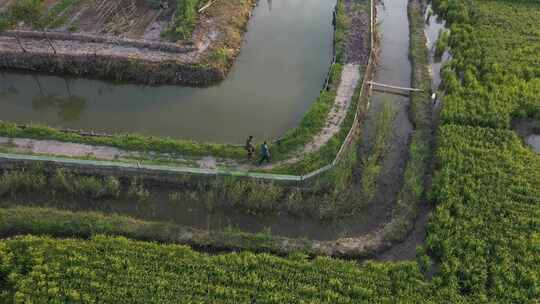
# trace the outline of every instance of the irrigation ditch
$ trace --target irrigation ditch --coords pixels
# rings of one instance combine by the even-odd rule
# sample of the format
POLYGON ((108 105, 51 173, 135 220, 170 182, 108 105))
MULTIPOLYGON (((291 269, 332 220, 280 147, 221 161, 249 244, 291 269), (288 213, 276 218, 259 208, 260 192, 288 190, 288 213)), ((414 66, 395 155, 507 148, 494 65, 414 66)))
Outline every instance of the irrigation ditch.
MULTIPOLYGON (((154 206, 150 202, 137 203, 137 194, 114 207, 109 201, 89 201, 86 206, 67 202, 62 190, 57 193, 57 199, 38 202, 35 196, 11 195, 1 212, 7 220, 4 235, 11 235, 15 233, 50 234, 61 236, 88 236, 94 233, 118 234, 138 239, 183 243, 212 250, 230 250, 245 249, 270 252, 284 255, 294 251, 304 251, 310 254, 354 258, 371 257, 402 241, 413 229, 420 210, 424 210, 427 175, 431 162, 432 137, 431 102, 429 98, 430 85, 424 29, 423 8, 415 1, 398 1, 377 10, 385 12, 387 18, 381 23, 382 37, 379 42, 381 48, 376 75, 383 81, 391 81, 395 79, 384 79, 384 75, 394 76, 399 73, 384 70, 386 63, 393 67, 395 62, 387 62, 385 52, 392 36, 386 36, 391 29, 403 28, 403 22, 409 20, 410 35, 400 49, 392 52, 404 51, 407 64, 412 64, 412 68, 398 74, 408 77, 406 85, 421 88, 424 92, 412 93, 409 101, 400 97, 392 96, 399 109, 388 110, 382 93, 371 98, 369 109, 366 91, 370 88, 363 80, 361 96, 366 102, 358 102, 358 107, 351 127, 331 167, 322 168, 307 178, 288 180, 287 175, 275 176, 276 183, 252 181, 251 177, 262 179, 270 177, 260 173, 238 174, 223 172, 217 179, 214 172, 195 172, 183 177, 183 184, 175 172, 160 171, 155 168, 100 162, 64 159, 60 160, 43 156, 31 156, 3 155, 0 163, 7 172, 17 172, 22 167, 30 168, 38 162, 46 180, 51 179, 59 168, 69 168, 83 179, 98 175, 99 182, 107 182, 107 176, 115 176, 124 193, 143 193, 152 187, 152 181, 168 182, 181 188, 196 184, 203 185, 195 192, 208 194, 204 201, 210 202, 236 194, 238 202, 225 207, 240 210, 247 207, 248 215, 258 224, 250 231, 249 224, 240 228, 224 220, 213 229, 209 227, 187 227, 169 216, 164 222, 158 221, 168 214, 181 214, 201 224, 201 214, 193 216, 185 211, 202 206, 202 199, 193 204, 184 204, 180 212, 154 206), (320 211, 329 208, 328 218, 333 218, 349 227, 334 229, 328 234, 310 227, 310 221, 324 219, 320 211), (287 219, 291 224, 278 220, 273 226, 259 222, 258 213, 266 217, 273 208, 275 218, 287 219), (247 196, 261 194, 263 198, 259 205, 246 200, 247 196), (119 215, 103 215, 104 211, 142 218, 137 220, 119 215), (376 189, 369 195, 357 189, 369 190, 372 183, 376 189), (365 170, 370 165, 370 159, 375 159, 374 170, 365 170), (355 232, 351 226, 368 223, 355 232), (276 206, 276 198, 285 198, 280 205, 276 206), (299 230, 310 231, 306 234, 293 234, 299 230), (204 179, 204 174, 212 174, 212 180, 204 179), (51 207, 59 207, 67 210, 42 209, 51 207), (366 176, 366 172, 375 172, 374 177, 366 176), (395 14, 400 14, 401 18, 389 19, 395 14), (410 119, 409 128, 401 127, 410 119), (140 182, 140 189, 134 181, 137 177, 140 182), (398 19, 397 23, 384 21, 398 19), (312 216, 302 218, 302 213, 312 216), (388 133, 379 139, 381 133, 388 133), (276 232, 280 226, 284 230, 276 232)), ((184 200, 188 191, 175 197, 173 190, 156 195, 158 201, 184 200)), ((322 227, 332 227, 332 222, 326 222, 322 227)), ((370 56, 369 72, 374 56, 370 56)), ((208 204, 205 208, 216 209, 208 204)))

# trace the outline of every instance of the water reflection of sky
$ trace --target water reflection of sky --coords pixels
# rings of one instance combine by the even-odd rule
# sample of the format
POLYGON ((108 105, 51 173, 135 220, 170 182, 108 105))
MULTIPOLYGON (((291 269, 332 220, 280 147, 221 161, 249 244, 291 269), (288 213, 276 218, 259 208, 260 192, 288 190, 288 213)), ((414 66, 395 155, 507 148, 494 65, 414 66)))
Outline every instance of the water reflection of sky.
POLYGON ((533 149, 537 154, 540 154, 540 134, 534 134, 527 137, 526 141, 533 149))

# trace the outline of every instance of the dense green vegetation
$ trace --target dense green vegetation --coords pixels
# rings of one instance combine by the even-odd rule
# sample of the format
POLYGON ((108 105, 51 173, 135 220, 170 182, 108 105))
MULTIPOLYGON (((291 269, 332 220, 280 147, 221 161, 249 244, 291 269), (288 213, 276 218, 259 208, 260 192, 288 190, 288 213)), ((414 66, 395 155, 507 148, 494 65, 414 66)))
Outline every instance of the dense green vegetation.
POLYGON ((294 255, 284 259, 264 254, 256 255, 248 252, 211 256, 195 252, 188 247, 135 242, 120 238, 97 236, 90 241, 56 240, 45 238, 28 237, 0 242, 0 279, 1 285, 0 300, 24 303, 34 302, 65 303, 316 303, 352 303, 376 301, 381 303, 418 302, 429 289, 415 263, 382 264, 376 263, 359 264, 321 257, 309 262, 304 255, 294 255))
POLYGON ((444 30, 440 30, 439 33, 439 37, 436 43, 435 56, 440 57, 444 54, 448 45, 449 36, 450 36, 448 31, 444 30))
POLYGON ((538 117, 540 108, 540 67, 538 63, 540 51, 538 20, 540 5, 539 1, 487 1, 439 0, 434 2, 436 10, 448 19, 451 29, 449 44, 453 59, 444 71, 443 79, 446 92, 441 118, 443 124, 439 131, 439 146, 437 157, 440 166, 434 184, 433 197, 438 206, 428 230, 427 250, 436 258, 440 271, 437 280, 446 286, 451 286, 477 303, 532 303, 540 297, 539 213, 540 209, 540 158, 524 145, 514 132, 507 130, 513 117, 538 117))
POLYGON ((438 0, 434 2, 444 16, 448 18, 451 25, 451 35, 448 43, 452 50, 453 59, 443 73, 446 91, 445 106, 441 114, 443 122, 501 128, 509 128, 511 119, 517 117, 531 117, 540 118, 540 104, 538 97, 540 93, 540 67, 538 63, 540 51, 540 35, 538 27, 538 1, 475 1, 473 6, 467 6, 465 1, 444 1, 438 0))
POLYGON ((451 125, 442 126, 439 134, 440 148, 437 156, 442 166, 438 173, 433 194, 438 206, 428 231, 427 248, 440 264, 440 274, 438 279, 445 284, 457 288, 465 295, 469 295, 480 303, 493 299, 508 303, 526 303, 530 299, 539 299, 540 293, 540 158, 524 147, 518 137, 510 131, 485 128, 451 125))
POLYGON ((186 40, 191 38, 192 33, 195 28, 196 24, 198 20, 198 9, 200 0, 176 0, 176 11, 173 19, 167 30, 162 34, 167 38, 174 41, 179 40, 186 40))
POLYGON ((12 28, 13 27, 20 22, 24 22, 32 26, 37 27, 43 27, 44 23, 42 22, 44 7, 43 0, 22 0, 15 2, 11 5, 5 10, 0 13, 0 31, 12 28))

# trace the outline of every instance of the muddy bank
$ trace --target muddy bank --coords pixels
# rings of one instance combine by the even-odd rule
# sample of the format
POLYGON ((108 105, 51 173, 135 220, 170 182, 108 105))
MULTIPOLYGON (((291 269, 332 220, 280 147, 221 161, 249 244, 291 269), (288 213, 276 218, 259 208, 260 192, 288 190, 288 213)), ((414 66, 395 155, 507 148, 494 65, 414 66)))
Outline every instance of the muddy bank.
MULTIPOLYGON (((214 6, 209 14, 200 14, 198 22, 191 39, 174 43, 164 41, 158 34, 157 39, 150 39, 140 33, 136 35, 125 33, 120 36, 115 28, 121 20, 110 21, 112 29, 106 24, 102 24, 103 20, 87 28, 80 24, 70 27, 78 30, 72 34, 68 28, 48 28, 46 34, 41 31, 29 30, 28 26, 18 26, 16 30, 3 33, 0 37, 0 69, 11 70, 20 70, 67 76, 102 79, 116 82, 152 85, 165 85, 208 86, 225 78, 240 50, 243 34, 255 3, 251 0, 238 3, 228 3, 214 6), (235 10, 230 9, 236 4, 235 10)), ((78 19, 87 14, 94 19, 97 12, 89 13, 96 8, 82 6, 80 14, 72 17, 78 19)), ((146 27, 152 27, 161 13, 154 9, 156 15, 152 22, 144 21, 142 32, 146 32, 146 27)), ((144 15, 143 8, 136 8, 138 12, 144 15)), ((108 15, 113 9, 107 9, 108 15)))
MULTIPOLYGON (((46 39, 50 39, 56 41, 66 41, 88 43, 96 43, 108 45, 120 45, 126 47, 130 47, 174 53, 186 53, 193 52, 197 50, 193 42, 189 41, 185 42, 177 43, 147 40, 143 40, 124 38, 120 38, 112 36, 104 36, 92 34, 80 33, 48 32, 25 31, 21 30, 12 30, 1 33, 2 35, 15 38, 17 37, 25 39, 37 39, 45 42, 46 39)), ((55 44, 53 41, 53 47, 55 44)))
MULTIPOLYGON (((177 84, 193 86, 203 86, 212 84, 225 78, 225 72, 217 68, 171 60, 156 60, 139 58, 133 59, 128 56, 118 56, 105 53, 106 49, 101 49, 100 54, 83 54, 63 53, 59 43, 57 42, 58 53, 56 55, 42 49, 33 49, 27 44, 28 52, 19 52, 13 43, 14 39, 9 40, 0 38, 0 69, 21 70, 52 74, 65 75, 80 77, 105 79, 117 82, 144 83, 149 85, 168 84, 177 84)), ((43 46, 44 41, 36 43, 43 46)))

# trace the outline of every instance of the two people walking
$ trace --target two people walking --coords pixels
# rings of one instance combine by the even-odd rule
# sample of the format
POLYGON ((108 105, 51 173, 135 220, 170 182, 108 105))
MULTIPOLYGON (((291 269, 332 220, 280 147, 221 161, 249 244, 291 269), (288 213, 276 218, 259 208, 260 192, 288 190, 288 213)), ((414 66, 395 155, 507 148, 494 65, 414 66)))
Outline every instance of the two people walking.
MULTIPOLYGON (((269 163, 270 161, 270 150, 268 145, 266 141, 265 140, 261 147, 260 155, 261 157, 258 163, 259 167, 265 161, 269 163)), ((246 142, 246 146, 245 147, 247 152, 247 156, 250 161, 251 159, 252 161, 255 150, 255 146, 253 144, 253 136, 249 136, 246 142)))

